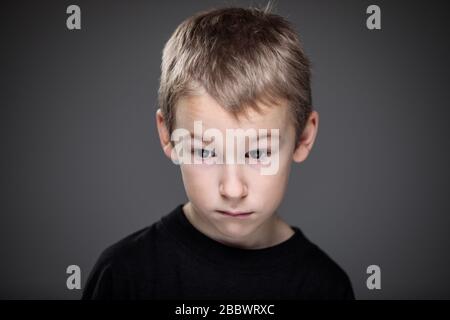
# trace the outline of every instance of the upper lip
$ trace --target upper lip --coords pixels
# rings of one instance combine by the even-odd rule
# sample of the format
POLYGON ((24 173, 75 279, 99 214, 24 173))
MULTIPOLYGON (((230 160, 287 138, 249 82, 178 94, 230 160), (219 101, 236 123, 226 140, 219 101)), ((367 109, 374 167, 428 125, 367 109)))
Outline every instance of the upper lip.
POLYGON ((237 215, 246 214, 253 213, 250 211, 236 211, 220 210, 216 210, 222 213, 225 213, 231 215, 237 215))

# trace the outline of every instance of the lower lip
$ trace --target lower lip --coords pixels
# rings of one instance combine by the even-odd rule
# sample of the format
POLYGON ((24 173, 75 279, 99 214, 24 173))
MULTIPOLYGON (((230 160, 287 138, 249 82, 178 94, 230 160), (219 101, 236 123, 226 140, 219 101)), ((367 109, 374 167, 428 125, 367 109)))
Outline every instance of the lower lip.
POLYGON ((232 214, 222 211, 216 211, 218 212, 223 215, 224 215, 235 218, 242 218, 240 219, 248 217, 252 214, 252 212, 240 214, 232 214))

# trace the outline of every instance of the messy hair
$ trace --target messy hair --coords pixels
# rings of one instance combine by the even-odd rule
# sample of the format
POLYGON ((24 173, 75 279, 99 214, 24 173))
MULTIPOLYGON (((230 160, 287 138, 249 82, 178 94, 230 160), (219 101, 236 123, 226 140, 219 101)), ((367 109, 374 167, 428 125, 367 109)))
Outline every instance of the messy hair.
POLYGON ((301 42, 292 24, 279 15, 272 13, 270 4, 263 9, 257 8, 225 7, 200 12, 183 21, 176 29, 167 42, 163 50, 158 101, 166 126, 171 134, 175 126, 175 107, 179 99, 202 91, 207 93, 236 118, 247 111, 248 107, 260 113, 259 102, 267 106, 276 106, 282 102, 288 105, 295 128, 297 144, 312 109, 312 103, 310 83, 310 63, 303 50, 301 42))

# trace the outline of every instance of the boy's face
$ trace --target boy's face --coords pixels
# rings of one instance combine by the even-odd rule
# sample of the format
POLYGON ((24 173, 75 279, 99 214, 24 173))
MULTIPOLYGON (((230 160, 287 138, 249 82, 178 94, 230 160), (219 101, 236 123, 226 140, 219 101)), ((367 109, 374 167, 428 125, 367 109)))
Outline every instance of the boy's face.
MULTIPOLYGON (((269 132, 278 129, 278 159, 277 170, 275 174, 265 175, 261 174, 261 166, 257 161, 253 164, 233 162, 211 164, 203 163, 180 163, 182 177, 192 213, 200 224, 209 229, 209 233, 226 241, 235 242, 249 238, 259 230, 268 230, 271 223, 275 218, 275 213, 282 200, 288 180, 292 160, 300 162, 305 159, 313 143, 317 127, 317 114, 313 114, 316 120, 312 127, 307 125, 301 144, 295 150, 295 130, 288 107, 284 105, 270 106, 261 106, 264 112, 260 114, 253 110, 249 110, 248 117, 243 116, 236 119, 207 94, 182 98, 177 105, 175 129, 183 128, 194 134, 194 122, 202 121, 203 132, 210 128, 218 129, 226 140, 226 129, 254 129, 258 133, 260 129, 265 129, 269 132), (235 216, 224 213, 250 213, 245 215, 235 216)), ((230 155, 225 145, 225 141, 218 145, 213 144, 217 150, 213 153, 207 142, 192 139, 193 158, 207 159, 222 152, 225 159, 230 155), (210 151, 203 152, 202 148, 210 151)), ((158 127, 162 145, 167 156, 173 157, 174 151, 167 142, 167 133, 159 114, 158 127)), ((258 153, 246 153, 259 147, 252 139, 246 139, 242 147, 247 156, 252 155, 255 160, 259 159, 258 153)), ((268 150, 274 141, 269 138, 268 150)), ((233 157, 237 157, 239 152, 235 152, 233 157)), ((237 145, 235 150, 240 149, 237 145)))

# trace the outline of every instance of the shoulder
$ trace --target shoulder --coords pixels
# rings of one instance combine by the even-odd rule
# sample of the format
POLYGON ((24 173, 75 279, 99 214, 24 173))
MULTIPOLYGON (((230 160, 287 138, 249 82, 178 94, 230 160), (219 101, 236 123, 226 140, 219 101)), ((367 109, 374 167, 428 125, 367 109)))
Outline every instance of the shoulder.
POLYGON ((307 298, 316 299, 354 299, 354 295, 352 285, 350 279, 347 274, 332 258, 316 245, 310 242, 310 249, 308 253, 306 261, 307 261, 306 276, 301 290, 305 293, 307 298))
POLYGON ((117 263, 122 260, 126 259, 124 260, 139 258, 141 253, 145 251, 155 242, 151 240, 157 236, 155 228, 156 228, 156 222, 150 226, 148 226, 132 233, 109 246, 103 250, 98 260, 100 262, 111 262, 117 263))
POLYGON ((134 232, 111 245, 102 251, 90 273, 83 291, 82 299, 109 299, 118 298, 117 293, 121 295, 127 292, 130 278, 142 276, 142 270, 144 266, 148 266, 151 259, 152 251, 152 247, 157 243, 156 238, 158 233, 157 230, 158 224, 155 223, 151 225, 134 232))
POLYGON ((298 242, 296 258, 296 267, 302 275, 302 278, 298 294, 300 298, 307 299, 354 299, 354 295, 352 285, 350 279, 345 271, 326 253, 322 249, 307 238, 299 228, 297 228, 298 242))

